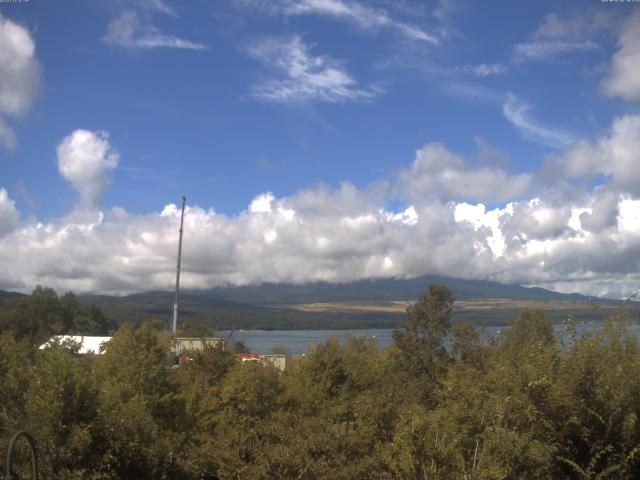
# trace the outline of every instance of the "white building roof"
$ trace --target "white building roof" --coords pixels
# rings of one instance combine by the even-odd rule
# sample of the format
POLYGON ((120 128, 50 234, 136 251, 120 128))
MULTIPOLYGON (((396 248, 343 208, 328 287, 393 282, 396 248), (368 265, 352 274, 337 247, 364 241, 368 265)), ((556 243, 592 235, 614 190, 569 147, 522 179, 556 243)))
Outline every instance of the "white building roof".
POLYGON ((112 337, 108 336, 85 336, 63 335, 56 335, 38 348, 43 349, 48 347, 55 343, 63 343, 69 341, 71 341, 80 345, 79 354, 86 354, 90 353, 97 354, 103 353, 99 350, 103 344, 111 340, 112 337))

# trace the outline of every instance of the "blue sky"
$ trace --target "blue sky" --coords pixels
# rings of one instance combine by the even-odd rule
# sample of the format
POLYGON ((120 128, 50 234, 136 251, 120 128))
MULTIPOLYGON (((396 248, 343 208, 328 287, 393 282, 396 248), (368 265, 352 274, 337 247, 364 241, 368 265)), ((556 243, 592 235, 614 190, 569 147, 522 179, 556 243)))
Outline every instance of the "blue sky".
POLYGON ((192 211, 193 250, 185 244, 186 285, 200 288, 226 282, 347 280, 380 276, 408 276, 431 273, 514 282, 619 296, 636 291, 639 281, 630 262, 640 245, 635 209, 638 195, 635 146, 640 144, 638 116, 640 53, 640 6, 632 2, 530 2, 289 0, 208 2, 171 2, 167 0, 47 2, 0 3, 0 243, 5 271, 0 287, 28 290, 38 282, 83 291, 124 292, 169 284, 173 242, 170 205, 186 194, 192 211), (62 251, 70 231, 76 232, 85 257, 62 251), (102 255, 105 271, 98 274, 82 267, 102 255), (597 248, 618 252, 610 258, 597 258, 597 248), (121 271, 113 272, 114 262, 124 262, 121 271))

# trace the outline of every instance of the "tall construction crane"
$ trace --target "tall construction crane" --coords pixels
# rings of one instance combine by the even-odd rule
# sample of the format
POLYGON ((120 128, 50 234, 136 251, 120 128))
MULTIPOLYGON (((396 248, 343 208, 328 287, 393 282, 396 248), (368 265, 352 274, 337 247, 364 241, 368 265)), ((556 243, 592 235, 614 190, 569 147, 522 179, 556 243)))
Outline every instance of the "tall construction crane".
POLYGON ((186 200, 186 196, 182 196, 182 205, 180 226, 179 235, 179 240, 177 261, 176 276, 175 297, 175 301, 173 307, 172 328, 172 332, 174 336, 176 335, 178 322, 179 289, 180 278, 181 260, 182 249, 183 227, 184 216, 186 200))

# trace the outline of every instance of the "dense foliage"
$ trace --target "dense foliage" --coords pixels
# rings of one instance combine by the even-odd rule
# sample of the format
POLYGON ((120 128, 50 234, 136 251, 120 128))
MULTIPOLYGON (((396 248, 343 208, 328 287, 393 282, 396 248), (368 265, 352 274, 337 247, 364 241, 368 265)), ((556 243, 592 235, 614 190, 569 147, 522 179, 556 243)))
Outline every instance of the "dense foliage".
POLYGON ((39 350, 33 346, 39 330, 31 327, 7 329, 22 319, 47 318, 47 325, 66 325, 55 300, 38 311, 39 317, 2 312, 3 332, 0 342, 0 438, 4 443, 17 428, 31 430, 38 442, 44 479, 255 479, 259 478, 336 479, 453 479, 640 478, 640 346, 636 337, 628 333, 624 308, 612 316, 597 333, 578 337, 570 320, 561 338, 556 338, 543 310, 524 310, 501 338, 484 342, 471 325, 451 326, 453 297, 446 287, 434 285, 408 312, 406 320, 394 333, 394 344, 380 352, 373 339, 353 338, 342 345, 332 339, 295 361, 284 374, 271 367, 237 363, 232 354, 213 347, 195 354, 192 361, 178 368, 170 367, 170 336, 151 325, 119 327, 103 356, 80 356, 70 344, 39 350))
POLYGON ((38 286, 30 296, 22 296, 0 300, 0 334, 10 335, 18 339, 25 339, 34 344, 47 340, 54 334, 107 335, 115 326, 114 322, 107 318, 101 310, 94 305, 82 305, 73 293, 69 292, 59 297, 53 289, 38 286))

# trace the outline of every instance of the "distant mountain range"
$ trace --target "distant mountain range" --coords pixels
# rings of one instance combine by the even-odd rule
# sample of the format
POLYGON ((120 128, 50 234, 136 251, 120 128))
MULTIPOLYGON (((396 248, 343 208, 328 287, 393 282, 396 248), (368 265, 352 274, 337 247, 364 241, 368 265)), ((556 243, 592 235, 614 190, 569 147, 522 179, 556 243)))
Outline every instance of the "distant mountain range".
POLYGON ((17 298, 19 298, 22 297, 27 295, 17 292, 0 290, 0 301, 8 299, 17 298))
MULTIPOLYGON (((319 329, 390 328, 396 326, 405 316, 405 307, 424 294, 430 284, 439 283, 450 286, 457 301, 454 318, 461 321, 470 321, 477 324, 508 324, 518 311, 527 306, 544 306, 553 320, 560 321, 573 313, 580 322, 601 319, 601 315, 588 305, 590 298, 579 294, 565 294, 541 288, 529 288, 517 285, 508 285, 490 281, 454 279, 436 276, 422 276, 411 279, 376 279, 337 284, 318 282, 298 285, 269 283, 246 286, 226 286, 203 290, 191 290, 180 292, 180 315, 182 319, 190 319, 217 329, 319 329)), ((84 294, 77 296, 81 302, 98 304, 115 321, 139 323, 145 320, 154 319, 168 322, 171 314, 174 293, 170 291, 150 291, 123 296, 84 294)), ((608 312, 620 304, 620 300, 594 299, 608 312)), ((18 293, 0 291, 0 300, 23 295, 18 293)))
POLYGON ((236 301, 267 305, 295 304, 316 302, 406 300, 416 300, 425 293, 429 285, 437 283, 446 285, 453 291, 455 298, 460 300, 473 299, 499 298, 513 300, 556 301, 586 301, 589 297, 575 293, 565 294, 541 288, 530 288, 517 285, 510 285, 489 281, 456 279, 437 276, 421 276, 410 279, 399 279, 395 278, 363 280, 346 283, 334 283, 318 282, 299 285, 268 283, 246 286, 229 286, 199 291, 200 294, 236 301))

